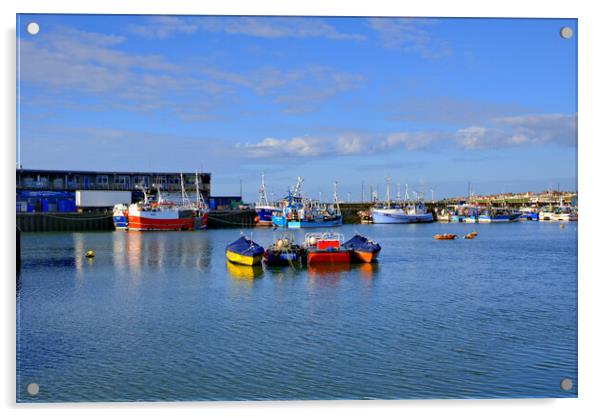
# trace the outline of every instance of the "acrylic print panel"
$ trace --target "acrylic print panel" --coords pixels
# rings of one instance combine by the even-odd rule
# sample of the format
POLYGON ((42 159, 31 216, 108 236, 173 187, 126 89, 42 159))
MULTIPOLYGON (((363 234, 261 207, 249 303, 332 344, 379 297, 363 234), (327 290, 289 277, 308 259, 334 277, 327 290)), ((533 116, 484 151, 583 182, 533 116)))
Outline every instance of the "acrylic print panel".
POLYGON ((17 277, 17 402, 504 398, 577 397, 577 278, 576 85, 577 21, 573 19, 503 19, 44 15, 17 15, 18 85, 16 219, 20 232, 20 272, 17 277))

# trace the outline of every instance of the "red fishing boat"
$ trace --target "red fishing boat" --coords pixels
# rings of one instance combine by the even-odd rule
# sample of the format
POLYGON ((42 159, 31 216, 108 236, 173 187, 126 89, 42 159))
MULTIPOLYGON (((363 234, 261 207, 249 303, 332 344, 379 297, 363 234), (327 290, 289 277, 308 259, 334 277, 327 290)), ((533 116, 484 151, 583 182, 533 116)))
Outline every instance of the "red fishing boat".
POLYGON ((310 233, 305 235, 305 241, 304 246, 307 252, 307 261, 308 265, 315 264, 346 264, 350 263, 351 255, 351 251, 341 247, 341 242, 343 238, 342 234, 327 232, 325 233, 310 233))
POLYGON ((157 196, 156 201, 151 201, 145 189, 141 188, 144 195, 144 201, 132 204, 128 207, 127 214, 127 218, 124 217, 127 229, 133 231, 166 230, 177 231, 184 230, 205 229, 207 226, 208 216, 206 206, 198 185, 198 175, 196 180, 197 186, 197 199, 194 203, 189 199, 184 188, 183 176, 181 174, 182 194, 181 201, 177 202, 170 201, 163 199, 159 185, 157 188, 157 196))

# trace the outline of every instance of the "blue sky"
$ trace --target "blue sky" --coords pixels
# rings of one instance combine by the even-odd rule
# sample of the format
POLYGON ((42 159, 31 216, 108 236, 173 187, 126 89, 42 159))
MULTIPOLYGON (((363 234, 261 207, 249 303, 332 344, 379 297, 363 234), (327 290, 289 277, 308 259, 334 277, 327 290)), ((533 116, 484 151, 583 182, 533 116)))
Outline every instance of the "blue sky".
POLYGON ((211 171, 213 194, 238 194, 241 178, 245 201, 256 201, 261 171, 265 172, 269 192, 279 196, 302 175, 306 194, 330 196, 333 181, 339 181, 339 197, 360 200, 363 181, 366 199, 371 185, 383 195, 386 175, 393 184, 401 183, 439 197, 465 194, 470 181, 476 193, 536 190, 551 188, 576 189, 577 103, 577 26, 572 19, 435 19, 53 15, 19 15, 17 25, 18 46, 19 128, 22 165, 26 168, 114 170, 211 171), (33 37, 24 30, 30 20, 40 24, 40 32, 33 37), (575 36, 567 40, 558 36, 562 26, 571 26, 575 36))

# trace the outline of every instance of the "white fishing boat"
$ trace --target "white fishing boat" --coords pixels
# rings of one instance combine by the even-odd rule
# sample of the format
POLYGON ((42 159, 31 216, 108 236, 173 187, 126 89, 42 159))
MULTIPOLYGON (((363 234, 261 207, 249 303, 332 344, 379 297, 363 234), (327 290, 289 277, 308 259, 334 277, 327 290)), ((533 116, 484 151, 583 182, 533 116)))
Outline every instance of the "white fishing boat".
POLYGON ((410 201, 408 191, 408 187, 406 183, 406 197, 405 202, 400 202, 400 196, 398 190, 398 201, 393 204, 390 200, 389 182, 387 179, 387 200, 382 204, 373 207, 371 211, 373 223, 378 224, 395 224, 422 223, 433 222, 433 214, 428 212, 424 202, 420 200, 410 201))

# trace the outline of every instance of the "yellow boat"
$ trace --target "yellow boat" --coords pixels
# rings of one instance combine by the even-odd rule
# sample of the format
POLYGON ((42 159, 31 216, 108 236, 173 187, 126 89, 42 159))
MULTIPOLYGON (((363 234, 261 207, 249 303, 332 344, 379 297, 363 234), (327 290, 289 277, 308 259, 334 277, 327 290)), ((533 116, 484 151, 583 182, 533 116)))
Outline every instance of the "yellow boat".
POLYGON ((250 266, 260 264, 264 253, 264 248, 242 235, 240 238, 226 247, 226 257, 229 261, 237 264, 250 266))

